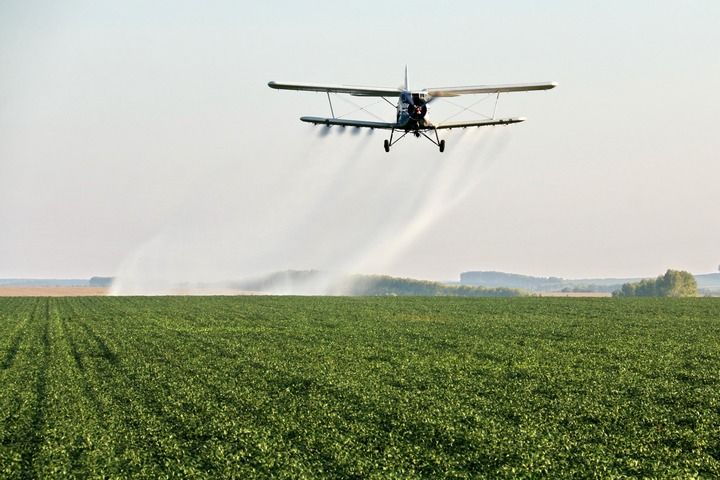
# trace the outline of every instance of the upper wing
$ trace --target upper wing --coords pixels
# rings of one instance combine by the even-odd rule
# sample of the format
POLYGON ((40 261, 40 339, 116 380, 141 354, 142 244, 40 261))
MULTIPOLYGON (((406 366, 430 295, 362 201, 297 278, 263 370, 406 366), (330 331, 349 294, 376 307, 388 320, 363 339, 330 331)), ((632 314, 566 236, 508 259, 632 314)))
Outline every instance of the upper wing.
POLYGON ((542 83, 514 84, 498 85, 476 86, 452 87, 429 88, 424 90, 432 97, 451 97, 469 94, 478 94, 499 93, 544 90, 555 88, 558 84, 555 82, 546 82, 542 83))
POLYGON ((402 89, 396 88, 361 86, 334 85, 322 84, 289 83, 281 82, 276 82, 272 81, 268 83, 269 88, 278 89, 304 91, 324 92, 333 93, 343 93, 358 96, 367 96, 386 97, 399 96, 402 89))
POLYGON ((321 124, 329 126, 331 125, 348 126, 370 128, 391 129, 397 127, 397 124, 393 123, 379 122, 356 120, 333 118, 315 117, 305 116, 300 118, 301 121, 316 124, 321 124))
POLYGON ((476 127, 498 125, 505 125, 522 122, 527 119, 524 117, 516 117, 512 118, 498 119, 491 120, 469 121, 464 121, 450 122, 434 125, 433 129, 450 129, 455 128, 476 127))

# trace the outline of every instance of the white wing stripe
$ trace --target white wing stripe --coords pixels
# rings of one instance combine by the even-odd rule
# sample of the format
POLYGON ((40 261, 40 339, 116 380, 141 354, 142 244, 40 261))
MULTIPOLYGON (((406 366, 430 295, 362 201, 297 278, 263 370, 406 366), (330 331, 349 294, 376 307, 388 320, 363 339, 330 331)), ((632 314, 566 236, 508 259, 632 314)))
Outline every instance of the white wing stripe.
POLYGON ((554 88, 558 85, 556 82, 546 82, 542 83, 515 84, 499 85, 473 86, 428 88, 423 91, 434 97, 450 97, 469 94, 480 94, 497 93, 516 92, 542 90, 546 90, 554 88))
POLYGON ((372 96, 395 97, 400 96, 401 90, 396 88, 365 86, 335 85, 327 84, 316 84, 296 83, 276 82, 272 81, 268 83, 269 87, 275 89, 303 91, 325 92, 332 93, 342 93, 360 96, 372 96))

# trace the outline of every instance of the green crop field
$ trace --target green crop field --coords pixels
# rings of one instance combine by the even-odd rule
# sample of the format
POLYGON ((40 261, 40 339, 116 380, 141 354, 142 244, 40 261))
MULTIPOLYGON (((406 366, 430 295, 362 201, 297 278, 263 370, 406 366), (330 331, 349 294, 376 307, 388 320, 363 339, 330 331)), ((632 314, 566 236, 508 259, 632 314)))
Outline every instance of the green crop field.
POLYGON ((114 298, 0 298, 0 478, 128 477, 159 478, 397 478, 720 477, 720 299, 550 299, 208 297, 114 298))

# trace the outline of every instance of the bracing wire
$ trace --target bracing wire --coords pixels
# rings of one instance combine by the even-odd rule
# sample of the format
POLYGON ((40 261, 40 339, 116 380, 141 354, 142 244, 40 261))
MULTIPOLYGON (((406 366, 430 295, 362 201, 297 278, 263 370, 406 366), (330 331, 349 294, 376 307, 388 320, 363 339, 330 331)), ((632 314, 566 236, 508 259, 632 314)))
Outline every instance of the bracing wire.
POLYGON ((358 112, 363 111, 373 117, 383 122, 387 121, 386 120, 367 109, 380 103, 382 103, 379 100, 371 104, 364 106, 362 106, 342 96, 336 96, 336 97, 353 106, 357 108, 352 111, 339 116, 336 118, 343 118, 358 112))
POLYGON ((485 94, 483 97, 469 105, 470 106, 465 106, 443 97, 438 97, 456 107, 461 109, 461 110, 449 116, 441 121, 440 124, 442 124, 455 117, 467 111, 485 118, 490 120, 492 117, 474 110, 473 111, 473 107, 493 97, 489 94, 485 94))

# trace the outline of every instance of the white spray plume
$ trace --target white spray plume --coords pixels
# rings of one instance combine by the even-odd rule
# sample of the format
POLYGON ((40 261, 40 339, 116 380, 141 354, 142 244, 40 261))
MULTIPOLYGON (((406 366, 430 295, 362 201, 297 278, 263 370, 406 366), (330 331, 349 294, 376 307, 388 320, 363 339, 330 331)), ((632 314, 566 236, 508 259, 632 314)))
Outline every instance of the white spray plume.
POLYGON ((251 285, 261 285, 263 293, 288 294, 342 294, 351 290, 345 275, 353 273, 383 273, 396 257, 441 216, 462 201, 483 178, 492 158, 497 156, 504 143, 503 128, 454 132, 448 135, 448 148, 442 155, 425 140, 408 137, 393 147, 390 155, 383 152, 379 136, 354 135, 328 136, 323 127, 317 127, 322 133, 308 136, 304 154, 252 169, 257 163, 240 162, 235 172, 218 171, 199 181, 196 191, 158 233, 128 255, 116 275, 112 295, 149 295, 187 293, 219 294, 245 292, 251 285), (267 275, 289 271, 316 271, 313 275, 267 275))

